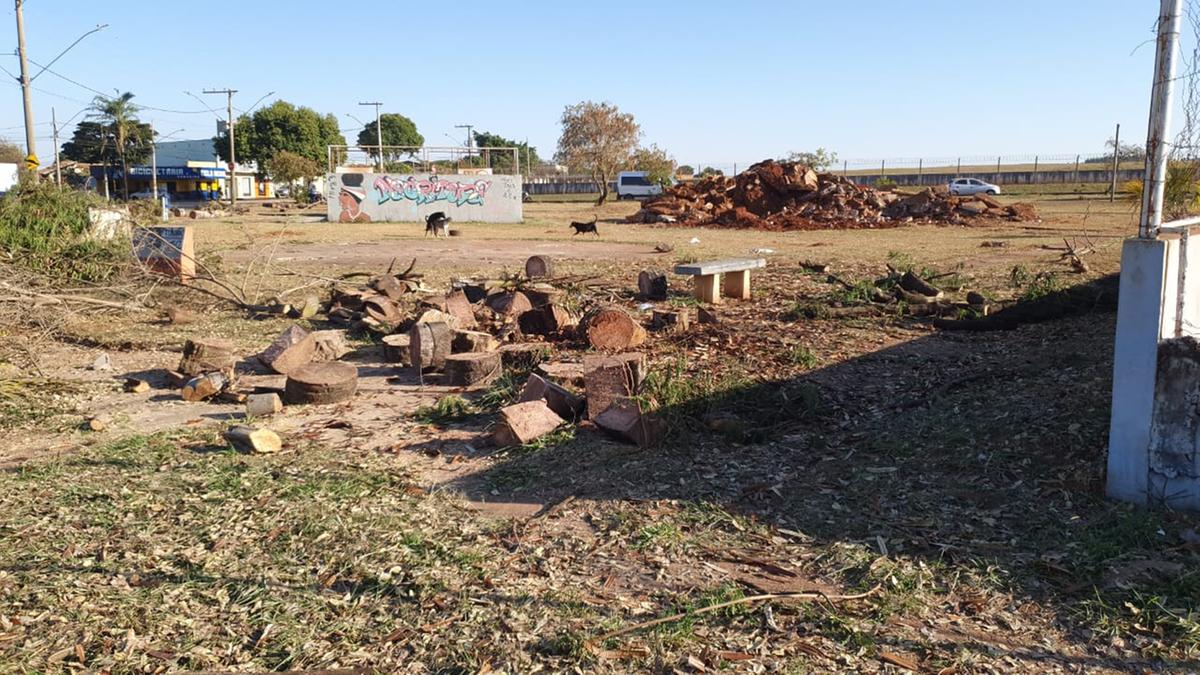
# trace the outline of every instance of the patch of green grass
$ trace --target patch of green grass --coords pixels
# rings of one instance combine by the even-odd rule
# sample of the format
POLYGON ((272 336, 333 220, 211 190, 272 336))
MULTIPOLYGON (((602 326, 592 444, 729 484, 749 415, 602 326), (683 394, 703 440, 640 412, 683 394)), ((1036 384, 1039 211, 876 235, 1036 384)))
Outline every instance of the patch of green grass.
POLYGON ((473 414, 474 410, 471 404, 460 396, 451 394, 440 398, 432 405, 422 406, 412 413, 413 418, 422 423, 443 427, 459 422, 473 414))
POLYGON ((1009 275, 1009 286, 1015 288, 1022 288, 1029 284, 1033 279, 1033 275, 1025 265, 1018 264, 1011 269, 1009 275))
POLYGON ((509 371, 505 371, 491 383, 488 387, 474 402, 475 408, 481 412, 495 412, 504 407, 516 403, 528 373, 522 375, 509 371))
POLYGON ((839 285, 837 289, 833 292, 833 299, 843 305, 854 305, 865 304, 871 301, 876 295, 879 290, 873 282, 868 280, 860 280, 853 283, 851 287, 847 288, 839 285))
POLYGON ((794 364, 802 367, 806 369, 811 369, 816 367, 820 364, 820 360, 808 347, 797 345, 791 348, 788 353, 788 359, 794 364))
POLYGON ((1028 284, 1019 299, 1025 302, 1035 301, 1060 291, 1064 288, 1060 279, 1053 272, 1039 272, 1028 284))
POLYGON ((642 551, 663 548, 669 549, 682 540, 682 533, 676 523, 665 521, 645 526, 637 532, 632 547, 636 550, 642 551))
POLYGON ((828 306, 822 303, 810 301, 796 301, 792 305, 780 318, 786 321, 796 321, 802 319, 812 320, 829 318, 830 314, 828 306))
POLYGON ((17 379, 0 379, 0 430, 23 428, 35 425, 50 426, 57 420, 60 426, 65 423, 64 417, 79 414, 72 400, 72 395, 79 393, 82 389, 79 385, 61 380, 42 378, 19 378, 17 379))

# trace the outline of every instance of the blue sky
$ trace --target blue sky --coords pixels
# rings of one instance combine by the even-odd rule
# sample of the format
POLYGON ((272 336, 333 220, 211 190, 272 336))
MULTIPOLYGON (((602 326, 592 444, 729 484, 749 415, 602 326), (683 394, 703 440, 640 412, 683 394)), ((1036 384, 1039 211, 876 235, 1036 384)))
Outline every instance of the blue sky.
MULTIPOLYGON (((647 142, 666 148, 680 163, 731 164, 824 145, 844 158, 940 157, 1099 152, 1118 121, 1126 139, 1144 141, 1158 0, 1001 1, 715 2, 417 2, 333 3, 304 0, 273 0, 205 5, 151 1, 25 0, 29 57, 44 64, 81 34, 102 22, 110 27, 86 39, 52 67, 55 72, 99 91, 133 91, 138 103, 177 112, 144 111, 160 132, 193 139, 213 134, 215 117, 183 92, 230 86, 239 90, 234 104, 244 110, 265 94, 336 114, 352 143, 359 125, 347 113, 366 119, 371 110, 355 105, 360 100, 381 100, 385 110, 411 116, 429 144, 451 144, 460 123, 533 143, 545 157, 553 152, 563 106, 583 100, 609 101, 637 117, 647 142), (236 7, 237 20, 226 21, 229 8, 236 7)), ((40 157, 49 162, 51 105, 62 123, 85 107, 95 93, 45 72, 33 85, 40 157)), ((14 82, 0 111, 0 136, 23 143, 20 89, 14 82)), ((15 53, 14 14, 10 3, 0 19, 15 53)), ((202 97, 224 115, 224 97, 202 97)), ((16 73, 17 57, 5 56, 0 64, 16 73)), ((1194 38, 1184 30, 1186 50, 1194 38)))

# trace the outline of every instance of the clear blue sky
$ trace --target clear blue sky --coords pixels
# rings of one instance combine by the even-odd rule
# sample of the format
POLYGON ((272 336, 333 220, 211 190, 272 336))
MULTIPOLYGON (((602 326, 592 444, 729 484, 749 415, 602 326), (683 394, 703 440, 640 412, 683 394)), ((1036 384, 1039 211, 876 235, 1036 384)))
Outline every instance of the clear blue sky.
MULTIPOLYGON (((42 64, 99 22, 110 26, 85 40, 53 66, 54 71, 101 92, 132 91, 143 105, 183 112, 144 111, 161 133, 191 139, 213 135, 214 116, 182 92, 230 86, 239 90, 234 103, 243 110, 264 94, 336 114, 352 143, 358 126, 346 113, 366 119, 371 113, 356 102, 375 99, 413 119, 429 144, 450 144, 460 122, 519 140, 528 137, 544 157, 553 153, 563 106, 583 100, 609 101, 636 115, 647 143, 657 143, 685 164, 743 163, 821 145, 849 158, 1099 152, 1118 121, 1129 140, 1144 142, 1158 0, 1061 0, 789 2, 456 2, 328 2, 277 0, 210 4, 150 1, 25 0, 29 56, 42 64)), ((50 107, 63 122, 86 106, 94 93, 46 72, 34 84, 39 156, 50 162, 50 107)), ((0 136, 23 143, 19 86, 11 83, 0 121, 0 136)), ((10 1, 0 23, 15 53, 14 16, 10 1)), ((224 97, 203 97, 224 115, 224 97)), ((16 73, 17 57, 4 56, 0 64, 16 73)), ((1185 50, 1194 38, 1185 30, 1185 50)))

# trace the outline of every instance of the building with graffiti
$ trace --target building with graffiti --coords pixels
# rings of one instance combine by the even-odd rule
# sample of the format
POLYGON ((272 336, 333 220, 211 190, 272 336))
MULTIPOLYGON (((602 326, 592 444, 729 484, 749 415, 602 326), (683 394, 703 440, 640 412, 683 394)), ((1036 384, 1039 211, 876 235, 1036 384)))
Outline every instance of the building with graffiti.
POLYGON ((515 223, 523 222, 522 185, 521 177, 516 175, 430 174, 384 174, 344 171, 328 175, 326 181, 327 215, 330 222, 422 222, 428 214, 441 211, 457 222, 515 223))

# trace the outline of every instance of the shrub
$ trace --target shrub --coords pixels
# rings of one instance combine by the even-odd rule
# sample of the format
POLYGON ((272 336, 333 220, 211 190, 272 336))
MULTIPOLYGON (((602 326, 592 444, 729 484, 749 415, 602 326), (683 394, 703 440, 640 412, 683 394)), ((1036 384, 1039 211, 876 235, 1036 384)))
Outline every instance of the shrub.
POLYGON ((0 257, 35 272, 58 278, 94 283, 111 279, 125 272, 132 262, 129 240, 119 237, 109 241, 88 240, 88 208, 102 204, 98 198, 83 192, 59 188, 53 184, 28 182, 22 184, 0 200, 0 257))

